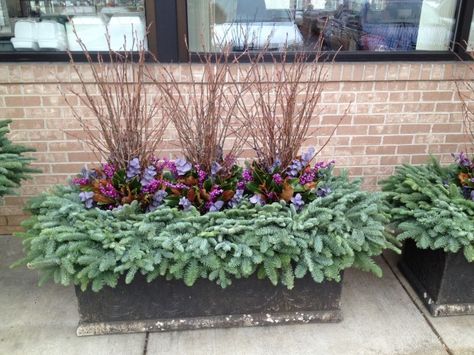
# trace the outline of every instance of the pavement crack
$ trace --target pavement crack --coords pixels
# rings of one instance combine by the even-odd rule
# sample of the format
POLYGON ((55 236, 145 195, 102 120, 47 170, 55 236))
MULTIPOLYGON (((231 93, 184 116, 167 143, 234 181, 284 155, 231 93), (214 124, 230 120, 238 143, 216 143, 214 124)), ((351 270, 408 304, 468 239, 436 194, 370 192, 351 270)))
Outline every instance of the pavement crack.
POLYGON ((149 335, 151 333, 147 332, 146 333, 145 338, 143 351, 143 355, 147 355, 147 354, 148 348, 147 350, 148 345, 149 335))
POLYGON ((394 267, 388 261, 382 253, 382 258, 387 265, 390 270, 397 280, 406 293, 421 315, 434 334, 438 339, 448 355, 454 355, 453 351, 450 349, 440 334, 433 325, 428 317, 420 306, 402 281, 400 277, 396 271, 395 273, 394 267))

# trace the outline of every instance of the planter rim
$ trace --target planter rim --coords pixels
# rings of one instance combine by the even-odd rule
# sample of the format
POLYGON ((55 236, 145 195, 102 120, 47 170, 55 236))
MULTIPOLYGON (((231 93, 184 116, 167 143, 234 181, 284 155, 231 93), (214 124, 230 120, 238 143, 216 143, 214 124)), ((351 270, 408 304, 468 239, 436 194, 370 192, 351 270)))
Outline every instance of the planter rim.
POLYGON ((336 323, 342 321, 343 318, 341 310, 328 310, 324 311, 277 312, 231 315, 226 315, 169 319, 156 319, 132 321, 108 322, 97 322, 89 323, 80 321, 76 332, 77 336, 87 336, 113 334, 122 334, 144 332, 161 332, 181 330, 192 330, 212 328, 223 328, 244 327, 317 323, 336 323))

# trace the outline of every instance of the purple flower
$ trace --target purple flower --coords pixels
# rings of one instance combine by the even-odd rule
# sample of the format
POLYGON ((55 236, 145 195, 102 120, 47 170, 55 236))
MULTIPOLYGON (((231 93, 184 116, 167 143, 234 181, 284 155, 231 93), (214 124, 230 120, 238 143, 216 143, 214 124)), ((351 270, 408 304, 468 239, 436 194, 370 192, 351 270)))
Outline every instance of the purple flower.
POLYGON ((169 170, 174 176, 177 176, 178 173, 177 172, 176 166, 174 162, 165 158, 161 161, 155 159, 155 160, 151 163, 155 165, 157 172, 162 172, 165 168, 169 170))
POLYGON ((211 166, 211 175, 214 176, 222 169, 222 167, 219 163, 215 162, 213 162, 211 166))
POLYGON ((243 197, 244 190, 242 189, 237 189, 234 195, 230 201, 229 200, 228 205, 232 208, 236 207, 241 201, 243 197))
POLYGON ((275 183, 279 185, 283 183, 283 179, 280 174, 276 173, 278 174, 273 174, 272 178, 275 183))
POLYGON ((85 178, 81 178, 77 177, 72 179, 72 184, 82 186, 87 185, 91 182, 87 179, 85 178))
POLYGON ((103 167, 102 167, 105 174, 108 178, 112 178, 114 175, 116 171, 115 167, 111 164, 109 163, 103 164, 103 167))
POLYGON ((179 176, 183 176, 192 169, 192 165, 184 159, 180 159, 182 158, 175 160, 176 171, 178 175, 179 176))
POLYGON ((161 180, 152 179, 146 186, 144 186, 143 185, 142 192, 147 193, 153 193, 157 191, 161 184, 161 180))
POLYGON ((198 174, 198 180, 200 187, 203 184, 207 177, 207 173, 203 170, 201 168, 199 164, 197 164, 196 163, 195 168, 198 174))
POLYGON ((264 203, 263 199, 262 199, 261 195, 257 194, 255 194, 250 198, 250 202, 253 204, 263 205, 264 203))
POLYGON ((96 171, 87 169, 86 167, 83 167, 81 170, 80 176, 85 179, 89 180, 89 181, 93 179, 97 178, 97 174, 96 171))
POLYGON ((470 159, 468 157, 464 152, 461 152, 457 154, 452 154, 458 164, 463 167, 470 167, 472 163, 470 159))
POLYGON ((131 179, 140 174, 140 162, 138 158, 132 158, 134 159, 130 160, 126 171, 126 175, 128 179, 131 179))
POLYGON ((299 180, 300 184, 303 185, 314 181, 316 176, 316 170, 310 169, 310 170, 302 174, 299 180))
POLYGON ((300 160, 294 159, 287 169, 287 175, 293 177, 297 177, 301 171, 304 167, 303 163, 300 160))
POLYGON ((80 193, 79 194, 80 199, 85 205, 85 207, 89 209, 93 207, 93 200, 94 192, 90 191, 84 191, 80 193))
POLYGON ((246 185, 247 184, 243 181, 238 181, 240 182, 237 182, 236 186, 238 190, 244 190, 246 185))
POLYGON ((220 210, 221 210, 224 205, 224 201, 220 200, 218 201, 209 203, 209 209, 208 207, 209 212, 216 212, 220 210))
POLYGON ((253 177, 251 171, 249 169, 245 169, 242 174, 242 176, 245 182, 247 183, 253 180, 253 177))
POLYGON ((302 164, 306 166, 313 158, 315 153, 315 151, 314 147, 310 147, 306 152, 301 155, 302 164))
POLYGON ((146 187, 147 186, 153 181, 154 181, 154 176, 157 174, 156 169, 153 165, 149 165, 145 170, 142 176, 142 178, 140 182, 142 186, 146 187))
POLYGON ((331 167, 335 162, 333 159, 332 161, 325 163, 327 162, 317 162, 314 166, 315 169, 325 169, 331 167))
POLYGON ((182 183, 176 183, 174 184, 166 181, 162 181, 165 185, 166 186, 172 189, 177 189, 179 190, 186 189, 189 187, 186 184, 182 183))
POLYGON ((148 212, 149 210, 150 212, 156 210, 163 202, 165 197, 168 195, 166 191, 162 190, 158 190, 153 196, 153 198, 148 208, 148 212))
POLYGON ((179 206, 181 206, 182 207, 184 211, 189 211, 192 205, 190 201, 190 200, 185 197, 181 197, 179 201, 179 206))
POLYGON ((110 198, 115 199, 119 197, 119 193, 118 192, 113 185, 108 182, 104 185, 100 185, 99 189, 102 195, 103 195, 110 198))
POLYGON ((298 211, 304 206, 305 202, 304 202, 300 193, 298 193, 293 197, 292 197, 291 201, 292 205, 294 205, 296 210, 298 211))
POLYGON ((210 199, 211 201, 215 201, 215 199, 223 193, 223 189, 219 188, 219 186, 214 186, 211 191, 209 195, 210 195, 210 199))
POLYGON ((324 197, 331 193, 333 191, 328 187, 318 187, 318 188, 316 192, 317 196, 322 197, 324 197))

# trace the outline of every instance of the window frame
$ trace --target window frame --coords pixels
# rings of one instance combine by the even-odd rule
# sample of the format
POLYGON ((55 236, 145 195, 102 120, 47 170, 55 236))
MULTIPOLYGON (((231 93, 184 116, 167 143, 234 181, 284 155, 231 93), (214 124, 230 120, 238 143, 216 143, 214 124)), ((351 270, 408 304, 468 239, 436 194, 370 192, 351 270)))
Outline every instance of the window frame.
MULTIPOLYGON (((187 49, 187 0, 145 0, 145 15, 146 23, 149 27, 148 42, 149 52, 148 61, 153 61, 154 56, 161 62, 174 63, 193 61, 199 62, 199 53, 190 53, 187 49)), ((442 61, 467 60, 472 58, 465 52, 463 44, 469 39, 470 27, 473 16, 474 6, 474 1, 464 0, 458 0, 456 7, 456 22, 454 32, 454 40, 450 51, 395 51, 385 52, 363 51, 340 51, 337 56, 329 51, 327 55, 328 59, 333 59, 337 62, 368 62, 409 61, 413 62, 420 61, 442 61)), ((67 52, 18 51, 20 52, 0 52, 0 62, 69 62, 69 57, 67 52)), ((79 52, 73 52, 72 55, 75 61, 80 62, 86 61, 85 56, 79 52)), ((93 57, 101 53, 106 58, 107 52, 92 52, 93 57)))

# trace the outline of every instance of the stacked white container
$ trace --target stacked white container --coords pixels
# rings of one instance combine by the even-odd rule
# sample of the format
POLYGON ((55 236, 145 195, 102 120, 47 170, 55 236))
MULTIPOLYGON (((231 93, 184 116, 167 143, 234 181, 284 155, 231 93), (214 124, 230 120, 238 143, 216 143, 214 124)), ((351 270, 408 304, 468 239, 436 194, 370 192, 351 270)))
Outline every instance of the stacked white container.
POLYGON ((88 51, 106 51, 108 47, 106 39, 106 25, 100 16, 76 16, 71 19, 70 23, 66 23, 67 42, 71 51, 83 51, 77 40, 77 37, 83 42, 88 51), (73 27, 76 30, 77 36, 73 33, 73 27))
POLYGON ((61 24, 55 21, 47 20, 42 21, 37 24, 38 36, 38 40, 39 48, 44 49, 50 49, 59 50, 63 51, 67 49, 67 43, 65 27, 61 24))
POLYGON ((136 15, 113 15, 110 20, 107 26, 108 32, 110 36, 111 49, 116 51, 125 50, 138 50, 138 42, 144 41, 144 47, 147 49, 145 24, 142 18, 136 15), (126 48, 123 47, 126 42, 126 48), (133 49, 132 47, 133 43, 135 43, 133 49))
POLYGON ((14 31, 14 36, 11 40, 13 45, 16 50, 38 50, 37 23, 36 21, 26 19, 22 19, 15 22, 14 31))

